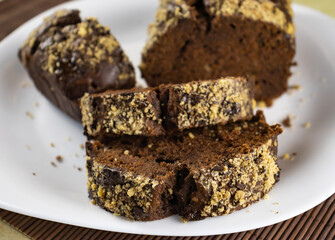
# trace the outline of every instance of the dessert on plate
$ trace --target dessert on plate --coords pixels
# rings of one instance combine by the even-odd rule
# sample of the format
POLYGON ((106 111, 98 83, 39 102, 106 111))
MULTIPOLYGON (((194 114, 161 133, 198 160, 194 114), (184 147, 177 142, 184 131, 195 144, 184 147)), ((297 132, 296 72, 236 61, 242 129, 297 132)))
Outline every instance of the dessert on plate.
POLYGON ((173 214, 178 214, 186 220, 198 220, 208 217, 228 214, 234 211, 244 208, 260 199, 271 190, 273 186, 279 179, 279 170, 277 162, 277 136, 282 131, 279 125, 268 126, 262 113, 258 112, 256 116, 249 121, 243 121, 221 125, 191 129, 160 137, 124 136, 116 138, 106 138, 101 141, 90 141, 86 143, 89 196, 93 203, 117 215, 121 215, 133 220, 148 221, 164 218, 173 214))
POLYGON ((165 83, 181 83, 204 79, 215 79, 225 76, 240 76, 247 75, 255 81, 255 99, 271 105, 272 101, 287 90, 287 82, 290 75, 290 69, 295 52, 295 32, 292 20, 291 0, 161 0, 157 11, 155 20, 148 29, 148 39, 142 54, 142 62, 140 66, 141 71, 149 86, 153 87, 165 83))
POLYGON ((121 89, 134 87, 135 83, 135 79, 134 68, 116 40, 110 32, 109 28, 100 24, 96 18, 91 17, 84 20, 80 18, 78 10, 61 10, 44 19, 41 25, 32 32, 19 51, 19 57, 23 65, 27 70, 39 91, 43 94, 55 105, 74 119, 81 121, 81 114, 78 101, 86 92, 91 93, 102 92, 108 89, 121 89))

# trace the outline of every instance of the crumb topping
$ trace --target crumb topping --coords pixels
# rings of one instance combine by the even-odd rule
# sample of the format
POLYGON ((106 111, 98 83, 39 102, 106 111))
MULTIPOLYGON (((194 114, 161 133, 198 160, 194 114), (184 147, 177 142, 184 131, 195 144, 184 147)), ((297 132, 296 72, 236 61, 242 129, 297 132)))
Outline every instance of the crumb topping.
POLYGON ((92 169, 93 177, 88 177, 88 181, 87 185, 92 194, 92 196, 95 202, 99 202, 103 204, 105 208, 114 213, 114 215, 121 215, 134 220, 134 216, 133 212, 134 208, 140 208, 144 213, 149 211, 153 196, 152 192, 159 183, 158 181, 139 175, 136 176, 130 173, 117 172, 120 174, 117 179, 124 179, 124 182, 117 182, 109 188, 106 188, 103 183, 103 179, 109 176, 108 174, 113 174, 113 169, 109 169, 103 165, 93 161, 92 169))
POLYGON ((275 154, 271 150, 272 140, 270 140, 251 153, 239 156, 229 160, 229 166, 224 174, 212 169, 208 170, 202 169, 198 172, 194 173, 194 178, 206 189, 213 192, 210 199, 201 212, 201 216, 205 217, 218 215, 217 214, 216 208, 221 215, 228 214, 235 210, 238 205, 245 207, 265 196, 266 193, 270 191, 276 181, 275 175, 280 171, 276 162, 277 158, 275 154))
POLYGON ((234 121, 244 119, 250 119, 252 116, 252 98, 251 89, 248 82, 244 79, 230 78, 224 78, 214 81, 204 81, 185 84, 180 84, 172 87, 174 92, 176 92, 180 97, 180 103, 179 111, 176 117, 176 124, 180 130, 191 127, 195 127, 207 125, 212 125, 220 123, 223 124, 229 121, 234 121))
MULTIPOLYGON (((279 7, 274 1, 268 0, 246 0, 242 1, 238 0, 226 0, 222 1, 214 0, 207 0, 206 3, 210 14, 216 16, 239 16, 253 20, 257 20, 273 24, 277 26, 290 35, 294 35, 294 31, 295 31, 293 23, 287 17, 287 16, 279 7)), ((293 14, 291 10, 290 1, 286 1, 286 6, 292 18, 293 14)))
POLYGON ((100 24, 96 18, 89 17, 81 21, 78 10, 60 10, 45 19, 41 25, 34 31, 30 35, 20 50, 20 59, 27 68, 27 63, 33 54, 38 51, 44 54, 41 57, 41 67, 44 72, 56 76, 58 81, 67 81, 63 76, 74 74, 84 75, 92 72, 98 74, 102 64, 116 65, 118 67, 116 76, 118 85, 122 85, 135 77, 133 72, 128 69, 131 65, 128 58, 122 51, 118 42, 110 32, 109 28, 100 24), (120 62, 125 65, 120 65, 120 62))
MULTIPOLYGON (((295 35, 295 27, 291 20, 293 13, 291 6, 291 0, 286 0, 284 4, 287 11, 287 13, 282 10, 277 3, 271 0, 213 0, 197 0, 202 1, 205 7, 204 11, 213 16, 238 16, 256 21, 261 21, 273 24, 275 25, 287 33, 293 36, 295 35)), ((159 37, 165 33, 171 28, 177 25, 180 20, 192 18, 192 12, 197 11, 189 2, 188 0, 161 0, 160 5, 156 13, 155 22, 148 27, 148 39, 145 47, 143 51, 144 55, 152 45, 156 42, 159 37)), ((145 68, 145 65, 141 65, 141 68, 145 68)), ((208 72, 208 66, 204 68, 208 72)))
POLYGON ((93 107, 95 101, 95 97, 88 94, 85 94, 81 100, 82 120, 83 125, 86 126, 87 133, 92 136, 96 135, 102 130, 107 133, 133 135, 145 135, 150 129, 150 124, 160 126, 162 121, 160 117, 160 109, 153 105, 154 104, 150 99, 150 91, 140 91, 140 92, 120 94, 104 94, 96 97, 101 103, 101 105, 107 108, 103 112, 99 107, 95 109, 93 107), (97 121, 97 119, 103 119, 103 121, 97 121))
POLYGON ((46 47, 45 49, 48 53, 48 58, 42 67, 46 70, 48 70, 50 74, 61 74, 62 65, 75 64, 71 67, 74 67, 95 69, 99 62, 106 61, 112 64, 113 60, 111 56, 114 50, 119 47, 119 43, 117 41, 109 32, 109 28, 103 26, 94 18, 88 18, 76 25, 70 25, 63 28, 60 33, 56 33, 53 37, 54 41, 51 45, 46 47), (83 58, 79 56, 86 56, 83 58))

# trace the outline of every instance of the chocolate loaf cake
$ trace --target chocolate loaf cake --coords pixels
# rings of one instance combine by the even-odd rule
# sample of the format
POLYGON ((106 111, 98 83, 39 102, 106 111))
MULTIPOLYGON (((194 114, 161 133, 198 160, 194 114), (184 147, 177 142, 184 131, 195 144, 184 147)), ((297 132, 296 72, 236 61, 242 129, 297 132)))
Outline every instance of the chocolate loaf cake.
POLYGON ((201 79, 216 79, 223 76, 235 76, 248 75, 255 80, 255 99, 264 101, 270 106, 273 99, 281 95, 287 88, 287 82, 290 75, 290 68, 295 52, 295 37, 290 0, 161 0, 160 6, 157 12, 155 21, 149 28, 149 34, 147 42, 142 54, 142 62, 140 66, 141 71, 149 86, 157 86, 163 83, 181 83, 201 79))
POLYGON ((40 26, 32 32, 19 51, 19 58, 33 80, 38 90, 44 94, 49 100, 63 111, 75 119, 80 120, 81 118, 78 99, 87 92, 91 93, 102 92, 108 89, 115 89, 132 88, 135 84, 135 76, 133 67, 126 55, 125 55, 118 42, 111 34, 108 27, 103 26, 94 18, 81 19, 77 10, 61 10, 46 18, 40 26))
POLYGON ((86 94, 81 98, 80 103, 82 114, 82 120, 85 135, 93 137, 108 135, 120 135, 124 134, 129 135, 145 135, 154 136, 163 135, 165 131, 162 125, 161 112, 160 105, 157 94, 153 89, 139 89, 135 88, 128 90, 123 90, 109 91, 98 94, 86 94))
POLYGON ((230 123, 224 126, 220 125, 209 127, 192 129, 161 137, 124 136, 117 138, 106 139, 102 142, 86 142, 88 181, 88 191, 93 203, 117 215, 121 215, 133 220, 148 221, 164 218, 173 214, 178 214, 187 220, 198 220, 208 217, 228 214, 234 211, 244 208, 257 201, 270 191, 275 183, 279 180, 279 169, 277 163, 277 136, 282 131, 279 125, 270 126, 266 124, 262 113, 258 112, 256 116, 249 121, 230 123))
POLYGON ((86 94, 81 100, 82 120, 85 134, 90 137, 120 135, 124 134, 131 135, 136 135, 155 136, 164 135, 166 131, 173 131, 218 124, 225 124, 228 122, 250 119, 253 115, 252 103, 253 99, 253 94, 252 81, 241 77, 234 78, 229 77, 216 80, 197 81, 181 84, 162 85, 154 89, 138 89, 111 91, 97 94, 86 94))

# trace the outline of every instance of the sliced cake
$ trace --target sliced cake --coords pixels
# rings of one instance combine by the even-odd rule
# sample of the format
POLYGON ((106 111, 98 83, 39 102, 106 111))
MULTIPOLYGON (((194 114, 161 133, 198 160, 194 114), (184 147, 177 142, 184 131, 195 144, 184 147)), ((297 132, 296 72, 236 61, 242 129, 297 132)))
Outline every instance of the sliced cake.
POLYGON ((129 135, 145 135, 154 136, 163 135, 165 131, 162 125, 160 103, 156 92, 152 89, 148 89, 134 88, 135 89, 125 90, 109 91, 98 94, 86 94, 82 97, 80 102, 82 114, 82 122, 84 127, 84 131, 87 136, 93 137, 107 135, 120 135, 124 134, 129 135))
POLYGON ((117 215, 121 215, 133 220, 148 221, 164 218, 173 214, 178 214, 186 220, 198 220, 208 217, 228 214, 234 211, 244 208, 260 199, 271 190, 273 186, 279 179, 279 169, 277 163, 277 136, 282 131, 279 125, 270 126, 266 124, 262 113, 258 112, 253 120, 203 128, 199 128, 159 137, 124 136, 106 139, 102 141, 86 142, 88 181, 88 193, 93 203, 117 215))
POLYGON ((255 99, 265 101, 269 106, 273 99, 279 96, 286 91, 288 78, 291 74, 290 69, 295 52, 295 37, 290 0, 161 0, 154 24, 150 24, 148 40, 142 54, 141 71, 149 86, 153 87, 161 84, 172 83, 182 83, 202 79, 216 79, 223 76, 235 76, 248 75, 255 81, 255 99))
POLYGON ((19 58, 33 80, 38 90, 46 96, 49 100, 63 111, 76 120, 80 120, 81 118, 78 99, 87 92, 91 93, 100 92, 110 89, 115 89, 132 88, 135 84, 135 78, 134 69, 127 56, 125 55, 118 42, 111 34, 109 28, 100 24, 96 18, 88 18, 82 21, 77 10, 60 10, 45 19, 37 29, 32 32, 19 51, 19 58))
POLYGON ((153 136, 164 135, 166 131, 172 131, 218 124, 223 124, 240 120, 250 119, 253 114, 252 104, 253 98, 253 94, 252 81, 241 77, 234 78, 229 77, 216 80, 197 81, 181 84, 162 85, 156 88, 137 89, 112 91, 95 94, 86 94, 81 100, 82 120, 85 130, 85 134, 90 137, 120 135, 124 134, 129 135, 138 135, 153 136))

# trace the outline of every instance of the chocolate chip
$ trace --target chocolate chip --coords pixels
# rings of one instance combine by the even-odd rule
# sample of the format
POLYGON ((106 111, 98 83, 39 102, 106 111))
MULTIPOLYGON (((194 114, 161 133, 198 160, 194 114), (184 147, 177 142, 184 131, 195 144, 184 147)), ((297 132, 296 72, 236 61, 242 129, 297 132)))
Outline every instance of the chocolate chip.
POLYGON ((107 167, 105 167, 102 172, 102 184, 105 186, 116 185, 121 184, 124 182, 124 178, 121 174, 121 171, 116 169, 112 169, 107 167))
POLYGON ((246 187, 246 185, 241 183, 236 183, 236 188, 238 188, 240 190, 244 190, 246 187))
POLYGON ((259 164, 261 160, 261 159, 262 158, 258 157, 254 159, 255 164, 259 164))
POLYGON ((213 167, 212 170, 213 171, 222 171, 223 169, 223 167, 218 165, 217 165, 213 167))

